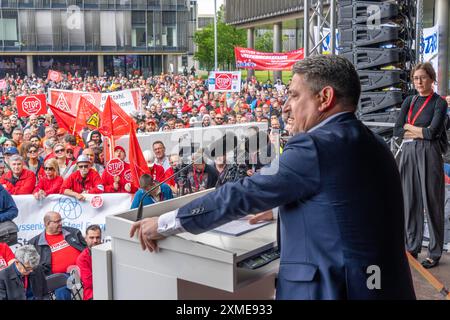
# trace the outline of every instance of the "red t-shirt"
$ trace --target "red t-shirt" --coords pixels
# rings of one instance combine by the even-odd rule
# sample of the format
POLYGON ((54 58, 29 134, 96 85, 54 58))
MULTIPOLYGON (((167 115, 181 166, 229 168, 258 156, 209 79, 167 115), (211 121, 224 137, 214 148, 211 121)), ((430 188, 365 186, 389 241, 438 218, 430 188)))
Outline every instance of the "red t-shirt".
POLYGON ((0 270, 1 270, 7 267, 9 261, 15 258, 15 257, 12 251, 6 243, 0 243, 0 270))
POLYGON ((80 251, 71 246, 64 238, 63 234, 53 235, 45 234, 46 239, 50 247, 51 251, 51 263, 52 273, 67 273, 68 266, 76 265, 76 260, 80 253, 80 251))

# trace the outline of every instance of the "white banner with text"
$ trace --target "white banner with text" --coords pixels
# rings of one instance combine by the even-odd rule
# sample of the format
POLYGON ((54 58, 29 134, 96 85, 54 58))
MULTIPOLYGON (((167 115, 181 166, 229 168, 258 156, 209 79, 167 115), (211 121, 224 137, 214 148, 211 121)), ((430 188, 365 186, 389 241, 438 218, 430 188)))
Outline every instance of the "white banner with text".
POLYGON ((63 221, 63 226, 67 226, 77 228, 84 234, 87 227, 92 224, 99 224, 104 231, 105 217, 109 215, 121 213, 129 210, 131 205, 132 195, 125 193, 108 193, 104 194, 86 194, 86 201, 81 202, 74 198, 63 195, 51 195, 40 201, 36 200, 32 195, 26 195, 12 196, 19 210, 18 216, 13 220, 17 225, 19 229, 18 238, 19 243, 24 244, 24 243, 45 230, 43 219, 46 212, 53 211, 59 212, 63 221))

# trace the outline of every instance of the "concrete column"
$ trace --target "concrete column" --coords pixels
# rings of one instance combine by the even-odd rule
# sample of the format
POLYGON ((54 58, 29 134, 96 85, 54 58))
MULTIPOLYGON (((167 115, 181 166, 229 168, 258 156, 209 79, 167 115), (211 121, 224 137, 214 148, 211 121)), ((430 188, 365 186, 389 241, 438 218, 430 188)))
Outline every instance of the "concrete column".
MULTIPOLYGON (((248 28, 247 31, 247 47, 250 48, 254 48, 255 46, 254 32, 255 32, 254 28, 248 28)), ((253 76, 255 75, 255 71, 252 69, 247 69, 247 79, 249 79, 253 76)))
POLYGON ((448 0, 435 0, 435 24, 439 25, 439 44, 438 67, 437 73, 438 75, 438 94, 445 96, 448 91, 448 74, 449 70, 448 61, 448 52, 449 20, 449 7, 448 0))
POLYGON ((27 75, 30 76, 34 72, 33 57, 32 55, 27 55, 26 57, 27 71, 27 75))
POLYGON ((102 55, 98 55, 97 57, 98 63, 97 61, 98 67, 98 76, 102 76, 104 73, 104 56, 102 55))
MULTIPOLYGON (((273 46, 274 52, 282 52, 282 24, 283 23, 279 22, 273 25, 273 46)), ((282 72, 280 71, 274 71, 273 74, 273 81, 275 82, 278 78, 282 80, 282 72)))

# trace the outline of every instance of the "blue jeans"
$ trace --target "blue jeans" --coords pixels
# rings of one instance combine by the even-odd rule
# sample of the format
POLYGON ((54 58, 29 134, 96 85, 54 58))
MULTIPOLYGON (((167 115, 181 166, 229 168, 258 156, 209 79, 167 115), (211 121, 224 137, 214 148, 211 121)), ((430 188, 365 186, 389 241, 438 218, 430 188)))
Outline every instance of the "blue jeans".
MULTIPOLYGON (((56 300, 70 300, 72 299, 71 294, 71 292, 67 287, 66 285, 55 290, 54 292, 56 300)), ((67 279, 69 277, 68 273, 67 275, 67 279)))

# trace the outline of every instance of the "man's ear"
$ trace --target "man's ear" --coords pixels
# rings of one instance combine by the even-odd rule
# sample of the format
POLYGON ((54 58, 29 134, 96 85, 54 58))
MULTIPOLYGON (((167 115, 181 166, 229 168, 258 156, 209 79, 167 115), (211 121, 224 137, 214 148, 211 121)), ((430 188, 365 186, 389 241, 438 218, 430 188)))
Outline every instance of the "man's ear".
POLYGON ((332 108, 334 107, 336 95, 335 97, 335 89, 330 86, 326 86, 319 92, 319 96, 320 102, 319 111, 324 112, 328 111, 332 108))

